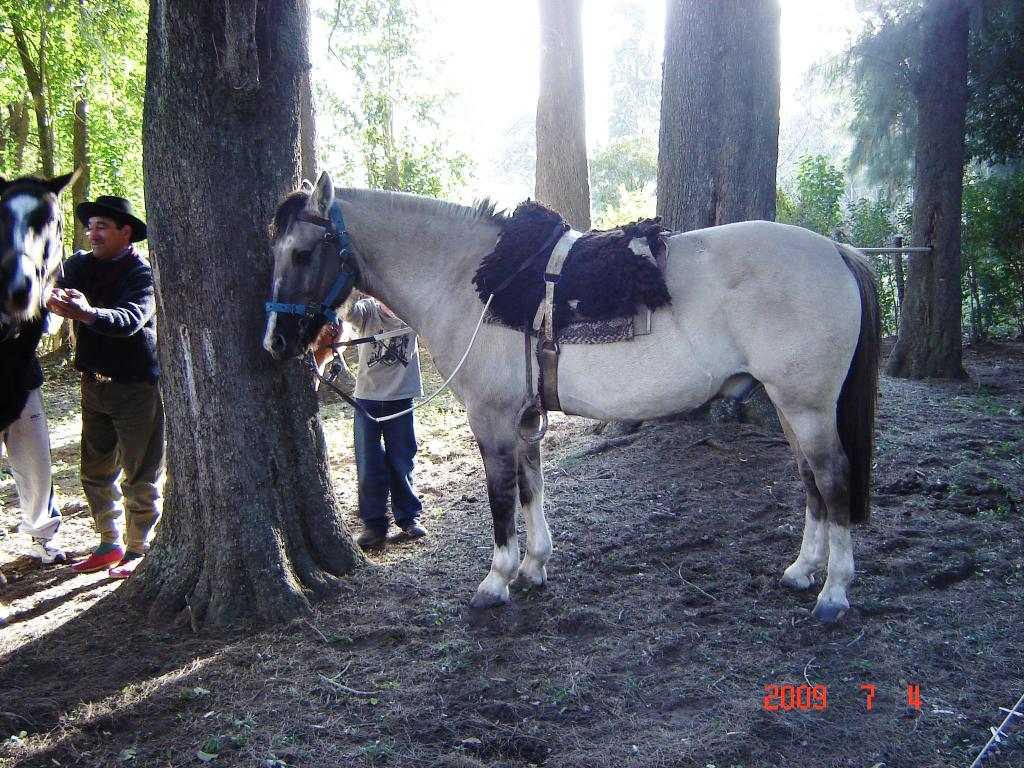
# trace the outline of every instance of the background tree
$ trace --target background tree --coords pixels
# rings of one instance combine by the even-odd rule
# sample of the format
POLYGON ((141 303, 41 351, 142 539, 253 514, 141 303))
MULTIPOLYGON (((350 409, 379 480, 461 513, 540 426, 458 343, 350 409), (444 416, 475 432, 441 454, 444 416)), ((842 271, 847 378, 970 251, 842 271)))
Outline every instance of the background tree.
POLYGON ((271 263, 266 227, 284 193, 298 182, 300 88, 308 66, 308 6, 301 0, 265 0, 221 5, 200 0, 153 0, 151 7, 144 141, 150 240, 157 276, 162 383, 167 415, 168 479, 164 520, 151 555, 126 586, 125 597, 155 617, 186 612, 192 620, 218 626, 249 618, 272 623, 309 611, 310 596, 327 593, 361 559, 336 508, 315 398, 307 375, 296 365, 275 365, 260 345, 271 263))
POLYGON ((701 0, 670 0, 666 20, 665 55, 659 147, 658 212, 669 228, 687 230, 751 219, 775 218, 780 94, 780 10, 777 0, 724 0, 710 4, 701 0))
POLYGON ((968 314, 972 339, 984 340, 993 335, 1024 337, 1024 172, 1019 171, 1011 174, 981 176, 972 173, 964 191, 964 267, 967 274, 964 293, 970 309, 968 314))
POLYGON ((438 197, 447 196, 462 185, 471 161, 467 154, 452 147, 440 127, 440 119, 452 94, 436 87, 435 71, 423 66, 419 52, 420 29, 417 5, 409 0, 336 0, 332 11, 320 15, 331 26, 328 44, 332 58, 343 68, 342 77, 318 84, 316 91, 320 108, 340 120, 342 137, 321 142, 335 176, 374 188, 418 193, 438 197))
POLYGON ((608 123, 608 144, 593 152, 590 158, 591 207, 594 227, 605 229, 642 218, 653 217, 656 208, 657 136, 659 127, 661 47, 654 35, 642 34, 648 23, 645 8, 636 2, 622 2, 614 7, 612 22, 618 28, 636 30, 636 34, 623 35, 615 45, 609 71, 609 84, 613 97, 608 123))
POLYGON ((963 379, 961 327, 961 223, 967 94, 968 4, 963 0, 929 0, 921 20, 925 42, 920 54, 921 68, 915 83, 918 122, 916 142, 912 246, 932 246, 932 253, 913 254, 909 257, 906 296, 901 310, 900 333, 885 369, 891 375, 910 378, 938 377, 963 379))
MULTIPOLYGON (((0 172, 13 176, 22 172, 61 170, 86 159, 92 186, 101 193, 127 196, 143 212, 141 153, 142 107, 145 74, 146 0, 98 0, 88 3, 33 0, 0 0, 0 21, 6 44, 0 47, 0 102, 7 106, 6 152, 0 154, 0 172), (16 113, 29 92, 33 98, 28 131, 19 136, 24 124, 16 113)), ((74 195, 79 201, 89 190, 80 185, 74 195)))
POLYGON ((586 145, 582 34, 582 0, 538 0, 540 12, 540 83, 536 120, 537 156, 535 194, 537 200, 557 210, 575 229, 586 230, 591 226, 589 182, 586 145))
POLYGON ((842 210, 840 202, 845 186, 845 175, 824 155, 802 154, 799 159, 795 190, 792 195, 786 194, 781 205, 777 204, 777 220, 784 223, 795 224, 812 230, 831 238, 835 238, 842 225, 842 210))
POLYGON ((657 145, 651 138, 642 136, 621 136, 610 141, 607 146, 596 152, 590 161, 592 206, 595 227, 607 229, 628 222, 653 215, 657 169, 657 145))
POLYGON ((613 10, 614 16, 611 22, 621 29, 635 31, 621 36, 614 48, 609 75, 609 83, 613 98, 608 123, 608 135, 610 140, 627 137, 646 137, 656 141, 659 127, 661 45, 657 45, 656 35, 643 33, 647 26, 647 11, 642 4, 634 2, 621 2, 613 10))

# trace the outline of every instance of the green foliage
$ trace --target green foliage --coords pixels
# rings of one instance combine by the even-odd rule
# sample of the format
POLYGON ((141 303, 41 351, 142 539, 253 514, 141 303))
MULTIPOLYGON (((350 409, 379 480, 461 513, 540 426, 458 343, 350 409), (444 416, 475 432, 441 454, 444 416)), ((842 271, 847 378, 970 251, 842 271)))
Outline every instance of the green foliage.
MULTIPOLYGON (((869 183, 909 184, 916 137, 917 109, 914 93, 923 47, 930 43, 922 38, 921 16, 925 3, 921 0, 866 0, 860 4, 865 26, 856 41, 834 62, 826 74, 834 84, 847 88, 853 109, 850 127, 856 141, 850 157, 851 170, 864 170, 869 183)), ((1024 158, 1024 10, 1018 0, 978 0, 972 4, 969 50, 967 137, 968 157, 987 162, 1007 162, 1024 158)))
POLYGON ((336 0, 332 11, 319 16, 331 24, 330 51, 343 68, 340 79, 332 76, 330 84, 316 84, 320 109, 334 115, 341 124, 342 137, 321 137, 321 149, 341 160, 328 163, 339 176, 353 180, 361 172, 368 187, 440 196, 452 193, 463 184, 471 162, 467 154, 450 148, 439 128, 438 115, 443 113, 452 94, 434 89, 434 73, 421 70, 418 45, 421 32, 416 5, 409 0, 336 0))
MULTIPOLYGON (((862 197, 848 204, 843 229, 851 243, 864 248, 893 246, 894 237, 899 233, 909 231, 909 206, 895 204, 887 194, 880 192, 872 199, 862 197)), ((882 309, 883 333, 895 334, 897 330, 897 319, 899 309, 896 270, 896 261, 904 257, 897 254, 877 254, 872 260, 878 277, 880 302, 882 309)))
POLYGON ((965 307, 969 313, 966 319, 973 339, 984 339, 994 335, 1024 335, 1024 169, 1011 174, 980 176, 969 173, 964 190, 962 250, 963 256, 965 307))
POLYGON ((46 119, 54 137, 54 172, 70 170, 73 164, 73 136, 76 100, 84 99, 87 107, 89 169, 93 194, 115 194, 129 197, 138 211, 145 211, 142 190, 142 125, 148 6, 146 0, 96 0, 87 4, 65 0, 0 0, 0 31, 4 43, 0 48, 0 99, 7 119, 16 105, 25 103, 30 109, 27 142, 22 148, 9 118, 0 127, 0 173, 7 176, 41 172, 43 167, 37 123, 29 96, 29 81, 15 42, 14 29, 21 31, 33 66, 44 60, 42 76, 45 83, 46 119))
POLYGON ((840 200, 845 187, 845 177, 842 171, 833 165, 826 155, 803 154, 799 159, 796 186, 792 193, 784 191, 777 199, 776 212, 777 220, 783 223, 796 224, 833 238, 842 221, 840 200))
POLYGON ((654 215, 656 202, 654 189, 657 175, 657 149, 654 139, 640 136, 623 136, 613 140, 590 159, 591 191, 593 218, 595 228, 608 228, 654 215))
POLYGON ((1022 158, 1024 154, 1024 6, 1017 0, 986 0, 977 4, 973 20, 969 52, 970 67, 968 77, 967 147, 969 156, 985 162, 1004 163, 1022 158))
POLYGON ((776 221, 780 223, 791 224, 798 224, 797 203, 795 198, 782 186, 777 184, 776 191, 776 221))
MULTIPOLYGON (((613 51, 609 77, 612 94, 612 107, 608 122, 608 131, 610 139, 645 136, 656 140, 658 135, 661 79, 661 48, 656 35, 626 34, 621 36, 613 51)), ((644 30, 647 26, 647 14, 644 6, 636 2, 621 2, 613 10, 617 17, 615 21, 623 30, 644 30)))

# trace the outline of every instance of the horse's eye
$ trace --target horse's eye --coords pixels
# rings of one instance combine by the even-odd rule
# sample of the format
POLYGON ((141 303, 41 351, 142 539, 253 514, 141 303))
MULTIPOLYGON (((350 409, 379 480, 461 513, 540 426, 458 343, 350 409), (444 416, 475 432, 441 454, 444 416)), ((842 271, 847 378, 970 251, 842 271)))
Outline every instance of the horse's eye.
POLYGON ((312 251, 306 250, 301 251, 297 251, 294 253, 293 260, 296 264, 307 265, 310 263, 312 256, 312 251))

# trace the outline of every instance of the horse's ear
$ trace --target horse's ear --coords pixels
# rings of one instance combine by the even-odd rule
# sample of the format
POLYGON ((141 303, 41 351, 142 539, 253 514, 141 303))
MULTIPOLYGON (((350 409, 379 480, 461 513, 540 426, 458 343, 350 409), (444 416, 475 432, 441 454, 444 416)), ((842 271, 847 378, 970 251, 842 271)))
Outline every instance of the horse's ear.
POLYGON ((312 183, 307 179, 303 179, 300 186, 300 190, 311 194, 314 190, 312 183))
POLYGON ((334 198, 334 185, 328 172, 324 171, 321 174, 311 194, 310 205, 326 217, 333 202, 334 198))
POLYGON ((54 178, 46 182, 46 186, 57 196, 68 186, 72 184, 78 179, 82 172, 81 165, 74 172, 62 175, 54 178))

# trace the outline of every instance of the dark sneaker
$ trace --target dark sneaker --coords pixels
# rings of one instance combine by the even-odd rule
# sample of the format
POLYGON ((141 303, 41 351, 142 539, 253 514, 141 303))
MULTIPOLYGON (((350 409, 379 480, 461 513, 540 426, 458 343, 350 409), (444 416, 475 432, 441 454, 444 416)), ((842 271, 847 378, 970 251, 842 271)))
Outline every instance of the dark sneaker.
POLYGON ((395 542, 408 541, 422 538, 428 535, 427 530, 418 520, 402 528, 401 532, 394 535, 390 540, 395 542))
POLYGON ((371 528, 364 527, 363 531, 356 540, 359 547, 365 550, 383 547, 387 540, 386 532, 371 528))

